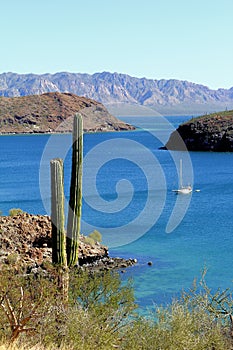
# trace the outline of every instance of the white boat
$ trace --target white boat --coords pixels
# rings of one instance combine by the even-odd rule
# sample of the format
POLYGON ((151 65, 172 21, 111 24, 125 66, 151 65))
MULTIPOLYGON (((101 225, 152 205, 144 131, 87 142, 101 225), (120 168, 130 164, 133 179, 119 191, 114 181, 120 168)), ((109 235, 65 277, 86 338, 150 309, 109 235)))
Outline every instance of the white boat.
POLYGON ((190 194, 192 192, 192 188, 189 184, 189 186, 183 186, 182 171, 182 159, 180 159, 180 172, 179 185, 179 189, 173 190, 173 192, 176 192, 178 194, 190 194))

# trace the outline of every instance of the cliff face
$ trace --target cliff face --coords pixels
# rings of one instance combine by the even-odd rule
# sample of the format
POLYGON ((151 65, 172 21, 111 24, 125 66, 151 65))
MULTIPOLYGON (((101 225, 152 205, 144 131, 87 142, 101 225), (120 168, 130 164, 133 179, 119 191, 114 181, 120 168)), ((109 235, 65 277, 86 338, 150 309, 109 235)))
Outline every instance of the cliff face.
POLYGON ((76 113, 79 112, 83 115, 84 131, 91 131, 89 132, 102 131, 127 130, 134 129, 133 127, 120 121, 109 113, 103 104, 87 98, 78 96, 70 93, 64 93, 53 92, 40 95, 34 95, 10 98, 0 97, 0 133, 35 133, 58 132, 72 132, 72 121, 71 117, 76 113))
POLYGON ((124 74, 104 72, 91 75, 86 74, 63 72, 59 72, 54 74, 26 74, 6 73, 0 74, 0 96, 13 97, 40 94, 51 92, 69 92, 80 96, 84 96, 100 102, 107 106, 109 111, 118 115, 124 115, 134 114, 144 115, 148 114, 152 115, 156 111, 160 113, 168 115, 174 114, 199 114, 208 112, 233 108, 233 88, 213 90, 203 85, 190 82, 173 79, 166 80, 164 79, 159 80, 133 77, 124 74))
POLYGON ((179 126, 177 130, 172 133, 165 147, 166 149, 175 150, 183 150, 187 149, 190 151, 204 151, 227 152, 233 152, 233 111, 226 111, 224 112, 211 114, 192 119, 189 121, 179 126), (180 140, 180 136, 184 142, 183 144, 180 140))

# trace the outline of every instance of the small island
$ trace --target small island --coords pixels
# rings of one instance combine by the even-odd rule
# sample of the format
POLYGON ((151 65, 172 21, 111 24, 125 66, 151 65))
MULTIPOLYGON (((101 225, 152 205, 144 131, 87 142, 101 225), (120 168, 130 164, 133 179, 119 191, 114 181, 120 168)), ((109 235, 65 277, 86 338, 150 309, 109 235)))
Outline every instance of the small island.
POLYGON ((202 151, 223 152, 233 152, 233 110, 227 111, 219 112, 201 116, 190 120, 180 125, 177 130, 172 133, 168 141, 163 149, 174 150, 202 151))

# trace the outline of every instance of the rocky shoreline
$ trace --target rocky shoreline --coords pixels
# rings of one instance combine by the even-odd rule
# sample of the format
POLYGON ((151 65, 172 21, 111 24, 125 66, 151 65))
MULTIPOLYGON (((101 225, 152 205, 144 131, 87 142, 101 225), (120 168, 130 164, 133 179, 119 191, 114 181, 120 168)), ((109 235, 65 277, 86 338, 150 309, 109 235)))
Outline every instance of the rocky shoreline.
MULTIPOLYGON (((5 264, 12 265, 23 265, 27 267, 29 271, 34 272, 45 269, 46 263, 52 263, 51 228, 51 220, 49 216, 43 215, 34 215, 26 213, 22 213, 14 216, 0 216, 0 270, 5 264)), ((79 250, 79 267, 96 270, 123 269, 134 265, 138 262, 134 259, 110 258, 107 247, 97 242, 92 244, 85 240, 85 236, 81 235, 80 237, 79 250)))
POLYGON ((233 111, 223 111, 225 112, 220 112, 195 118, 193 118, 185 123, 181 124, 171 135, 166 145, 162 149, 187 151, 201 151, 224 152, 233 152, 233 111))

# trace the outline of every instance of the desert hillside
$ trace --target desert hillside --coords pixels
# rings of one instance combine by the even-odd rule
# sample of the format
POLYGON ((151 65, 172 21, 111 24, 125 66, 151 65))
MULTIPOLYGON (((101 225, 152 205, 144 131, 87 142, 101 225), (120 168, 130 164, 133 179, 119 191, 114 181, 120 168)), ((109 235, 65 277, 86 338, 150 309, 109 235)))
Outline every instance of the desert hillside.
POLYGON ((17 97, 0 97, 0 133, 39 133, 62 132, 70 132, 72 129, 72 116, 79 111, 82 114, 84 123, 84 130, 85 132, 129 130, 134 128, 133 127, 119 120, 110 114, 104 105, 94 100, 69 93, 50 92, 39 95, 33 95, 17 97))

